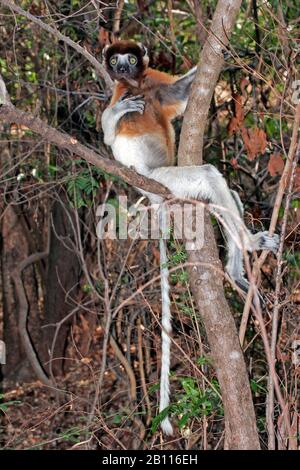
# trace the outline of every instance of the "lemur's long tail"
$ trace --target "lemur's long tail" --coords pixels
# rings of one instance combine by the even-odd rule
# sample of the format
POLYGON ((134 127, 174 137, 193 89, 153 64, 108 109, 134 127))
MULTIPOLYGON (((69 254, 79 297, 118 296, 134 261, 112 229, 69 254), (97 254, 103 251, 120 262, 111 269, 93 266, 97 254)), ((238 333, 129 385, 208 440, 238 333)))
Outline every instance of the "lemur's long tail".
MULTIPOLYGON (((161 293, 162 301, 162 344, 161 367, 160 390, 160 399, 159 410, 160 412, 166 408, 169 404, 170 386, 169 380, 170 366, 170 350, 171 342, 170 335, 172 330, 171 321, 170 299, 169 290, 169 272, 167 262, 168 262, 165 236, 167 233, 168 228, 167 219, 167 210, 163 203, 159 211, 159 221, 161 234, 159 242, 160 254, 161 293)), ((161 428, 165 435, 173 435, 173 429, 170 421, 167 416, 161 423, 161 428)))

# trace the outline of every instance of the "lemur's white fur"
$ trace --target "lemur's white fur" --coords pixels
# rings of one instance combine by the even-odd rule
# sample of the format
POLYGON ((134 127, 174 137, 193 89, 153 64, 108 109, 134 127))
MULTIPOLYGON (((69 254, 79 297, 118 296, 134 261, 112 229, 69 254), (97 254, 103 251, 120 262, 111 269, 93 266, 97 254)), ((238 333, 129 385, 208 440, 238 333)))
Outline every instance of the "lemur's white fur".
MULTIPOLYGON (((200 166, 178 167, 166 166, 167 162, 166 145, 164 140, 158 135, 145 134, 141 136, 127 137, 117 134, 117 125, 119 121, 125 114, 133 112, 143 113, 144 107, 143 99, 131 98, 130 97, 119 101, 105 110, 102 116, 102 125, 105 143, 111 146, 115 159, 127 166, 132 167, 141 174, 149 177, 163 184, 177 197, 208 201, 212 212, 219 218, 224 225, 228 250, 228 259, 226 270, 234 281, 243 289, 247 289, 248 283, 244 277, 243 258, 243 249, 250 251, 261 249, 276 250, 278 243, 278 236, 269 237, 267 232, 260 232, 254 235, 247 229, 242 219, 243 211, 242 205, 237 193, 230 191, 224 178, 216 168, 208 164, 200 166)), ((161 265, 162 324, 162 353, 160 399, 160 412, 169 405, 169 387, 171 318, 167 258, 165 240, 160 239, 161 265)), ((195 68, 183 77, 189 77, 189 81, 185 95, 181 99, 180 112, 184 112, 187 101, 191 75, 195 73, 195 68)), ((164 433, 170 435, 174 432, 168 417, 162 421, 161 426, 164 433)), ((156 195, 142 192, 147 195, 152 203, 162 202, 162 198, 156 195)), ((165 229, 165 213, 163 209, 160 215, 162 233, 165 229)))
MULTIPOLYGON (((172 331, 169 286, 169 277, 168 262, 166 244, 164 237, 168 230, 166 209, 163 204, 161 204, 159 214, 161 232, 161 236, 159 241, 160 253, 161 292, 162 300, 162 343, 161 366, 160 391, 160 395, 159 412, 163 411, 169 404, 170 388, 169 378, 170 366, 170 350, 171 342, 170 335, 172 331)), ((168 416, 161 422, 161 428, 166 435, 172 435, 173 429, 168 416)))

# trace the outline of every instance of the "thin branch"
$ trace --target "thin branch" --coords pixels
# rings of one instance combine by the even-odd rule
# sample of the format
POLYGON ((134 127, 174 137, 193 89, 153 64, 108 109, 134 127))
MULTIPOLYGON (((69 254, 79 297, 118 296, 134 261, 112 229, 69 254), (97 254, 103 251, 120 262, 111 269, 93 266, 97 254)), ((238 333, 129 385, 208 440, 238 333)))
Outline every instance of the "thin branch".
POLYGON ((141 386, 143 391, 146 405, 147 413, 146 424, 149 425, 151 421, 151 405, 147 388, 145 374, 144 366, 143 347, 142 324, 141 320, 139 317, 137 320, 137 325, 138 347, 139 370, 141 382, 141 386))
POLYGON ((103 65, 96 60, 88 51, 68 37, 59 32, 58 30, 45 23, 41 20, 23 9, 10 0, 0 0, 0 3, 4 6, 25 17, 30 21, 36 24, 40 27, 60 40, 64 42, 74 49, 82 55, 92 64, 95 69, 104 80, 108 88, 112 88, 113 83, 110 77, 106 71, 103 65))
POLYGON ((117 358, 120 362, 124 368, 129 379, 130 387, 129 392, 131 401, 136 402, 137 398, 137 387, 135 375, 133 370, 131 366, 119 347, 112 335, 110 335, 110 345, 112 348, 117 358))
POLYGON ((116 35, 118 35, 120 31, 120 27, 122 12, 124 6, 125 0, 118 0, 117 3, 114 17, 113 26, 113 33, 116 35))
MULTIPOLYGON (((269 227, 269 235, 274 235, 277 223, 280 209, 286 188, 291 175, 292 166, 295 158, 298 142, 298 136, 300 125, 300 104, 299 102, 296 108, 293 126, 291 141, 284 169, 280 180, 269 227)), ((251 306, 253 296, 253 292, 249 289, 241 321, 240 338, 241 345, 243 345, 246 328, 248 322, 251 306)), ((259 287, 258 279, 261 268, 265 261, 268 253, 267 251, 263 251, 255 264, 253 269, 254 275, 254 283, 259 287)))
POLYGON ((162 185, 151 179, 147 178, 124 166, 117 162, 103 157, 99 154, 79 143, 77 139, 69 135, 56 130, 47 124, 38 117, 30 113, 19 110, 8 101, 6 88, 3 80, 0 75, 0 102, 5 104, 0 105, 0 122, 8 124, 17 124, 25 126, 39 135, 46 141, 68 150, 73 154, 77 155, 84 159, 91 164, 101 169, 105 172, 118 177, 127 183, 142 189, 165 197, 170 196, 170 192, 162 185))
MULTIPOLYGON (((282 280, 283 252, 288 218, 289 210, 296 171, 300 150, 300 143, 293 164, 292 171, 285 203, 284 214, 282 224, 279 249, 277 256, 277 271, 276 276, 275 299, 272 320, 271 351, 271 360, 275 369, 276 355, 276 350, 278 330, 279 316, 280 305, 279 304, 279 298, 282 280)), ((268 437, 268 450, 275 450, 274 412, 274 380, 273 376, 270 372, 268 382, 267 409, 266 421, 267 419, 268 437)))

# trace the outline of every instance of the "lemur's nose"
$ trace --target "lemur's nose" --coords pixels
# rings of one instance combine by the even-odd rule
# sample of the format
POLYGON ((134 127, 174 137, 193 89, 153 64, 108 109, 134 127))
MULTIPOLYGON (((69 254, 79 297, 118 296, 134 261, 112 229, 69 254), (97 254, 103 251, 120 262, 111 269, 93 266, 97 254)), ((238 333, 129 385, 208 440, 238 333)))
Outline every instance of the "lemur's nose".
POLYGON ((123 73, 124 73, 128 72, 128 68, 124 65, 122 65, 118 67, 118 72, 123 73))

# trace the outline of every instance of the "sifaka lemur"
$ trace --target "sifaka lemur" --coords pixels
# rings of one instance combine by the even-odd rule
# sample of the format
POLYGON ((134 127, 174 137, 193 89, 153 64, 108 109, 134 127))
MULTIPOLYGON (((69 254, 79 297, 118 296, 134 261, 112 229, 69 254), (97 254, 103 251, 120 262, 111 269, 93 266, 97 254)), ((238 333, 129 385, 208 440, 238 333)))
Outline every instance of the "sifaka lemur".
MULTIPOLYGON (((153 179, 167 187, 175 197, 202 200, 211 204, 211 209, 224 225, 228 253, 227 258, 226 271, 239 287, 247 292, 249 284, 244 276, 243 251, 266 250, 277 251, 278 235, 270 236, 265 231, 252 234, 243 223, 243 206, 237 193, 230 190, 221 173, 213 165, 175 167, 175 136, 172 120, 184 112, 187 104, 190 88, 196 72, 196 66, 181 77, 175 77, 148 67, 149 60, 147 50, 143 45, 130 41, 119 41, 103 49, 103 56, 105 67, 115 83, 112 99, 102 116, 102 126, 105 144, 111 147, 115 159, 128 167, 132 167, 141 174, 153 179)), ((160 397, 160 412, 169 405, 170 334, 171 330, 171 318, 166 246, 161 237, 160 241, 161 261, 162 316, 162 355, 160 397)), ((160 423, 164 434, 171 435, 173 431, 168 416, 160 423)), ((139 190, 147 195, 151 203, 160 203, 164 200, 159 196, 139 190)), ((162 229, 165 222, 164 212, 160 211, 162 229)))

